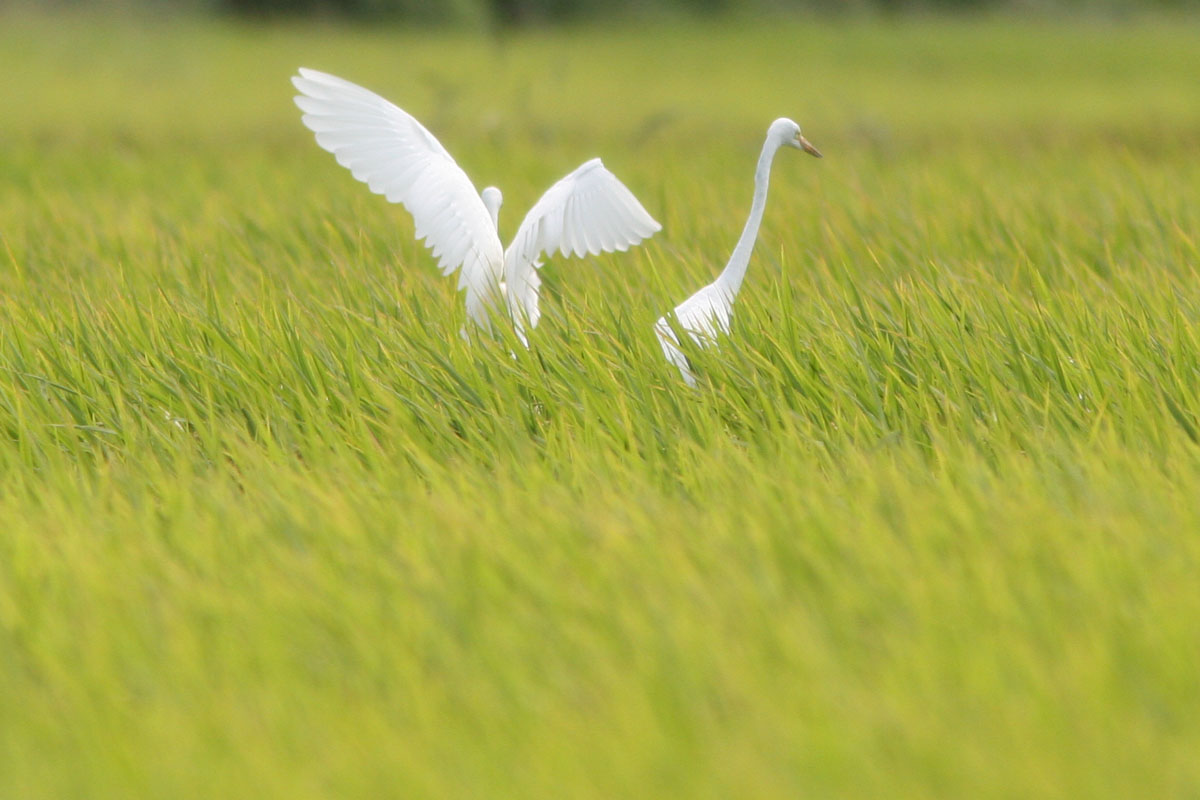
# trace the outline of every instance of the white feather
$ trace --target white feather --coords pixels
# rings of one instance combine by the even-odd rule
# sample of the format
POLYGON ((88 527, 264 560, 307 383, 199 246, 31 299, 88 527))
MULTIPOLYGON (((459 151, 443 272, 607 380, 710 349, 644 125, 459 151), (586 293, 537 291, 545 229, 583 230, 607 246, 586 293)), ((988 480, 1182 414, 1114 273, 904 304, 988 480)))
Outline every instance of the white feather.
POLYGON ((304 113, 301 121, 316 134, 316 140, 358 179, 392 202, 402 203, 413 217, 417 235, 432 250, 444 275, 462 269, 459 286, 467 291, 468 314, 478 323, 487 327, 487 296, 498 296, 503 267, 503 249, 492 220, 469 178, 432 134, 409 114, 373 92, 337 77, 303 67, 291 81, 301 93, 294 100, 304 113))
MULTIPOLYGON (((720 335, 728 335, 730 328, 734 296, 717 282, 704 287, 677 306, 674 312, 677 323, 699 347, 715 346, 720 335)), ((666 359, 679 369, 687 385, 696 386, 696 380, 690 369, 689 362, 679 346, 678 338, 665 317, 658 320, 654 329, 666 359)))
POLYGON ((538 302, 539 279, 536 273, 542 258, 556 253, 579 256, 624 250, 660 230, 662 226, 650 216, 633 195, 603 164, 598 157, 586 162, 555 184, 543 195, 526 216, 504 256, 504 273, 509 309, 519 336, 523 337, 524 322, 534 327, 539 319, 538 302))

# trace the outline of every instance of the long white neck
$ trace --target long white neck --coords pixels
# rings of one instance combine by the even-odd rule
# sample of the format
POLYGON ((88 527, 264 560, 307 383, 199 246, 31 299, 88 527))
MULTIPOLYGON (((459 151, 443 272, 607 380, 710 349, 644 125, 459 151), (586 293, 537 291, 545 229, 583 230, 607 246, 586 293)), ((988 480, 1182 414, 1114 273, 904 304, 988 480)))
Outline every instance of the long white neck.
POLYGON ((481 193, 481 199, 491 218, 494 227, 498 230, 498 216, 502 203, 502 195, 499 189, 495 187, 486 187, 481 193))
POLYGON ((758 161, 755 176, 755 188, 751 210, 742 233, 725 268, 718 277, 716 283, 732 298, 737 294, 743 281, 758 233, 768 193, 770 171, 773 159, 780 146, 776 139, 769 137, 764 145, 758 161))

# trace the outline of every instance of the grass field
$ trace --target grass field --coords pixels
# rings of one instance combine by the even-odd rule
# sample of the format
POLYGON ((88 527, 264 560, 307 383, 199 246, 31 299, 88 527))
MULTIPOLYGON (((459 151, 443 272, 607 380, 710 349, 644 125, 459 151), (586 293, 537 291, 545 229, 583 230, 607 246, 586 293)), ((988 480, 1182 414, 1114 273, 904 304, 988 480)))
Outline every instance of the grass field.
POLYGON ((14 17, 0 20, 4 112, 0 150, 0 798, 1200 797, 1200 118, 1200 21, 859 21, 530 33, 495 41, 448 33, 14 17), (376 88, 425 120, 475 179, 506 190, 505 236, 546 185, 588 157, 601 154, 665 227, 633 253, 545 267, 544 317, 530 352, 460 341, 461 301, 413 237, 409 217, 355 183, 299 124, 287 78, 303 64, 376 88), (701 388, 690 392, 657 351, 652 322, 721 268, 748 209, 754 160, 768 122, 795 117, 826 159, 780 153, 760 241, 727 343, 694 357, 701 388))

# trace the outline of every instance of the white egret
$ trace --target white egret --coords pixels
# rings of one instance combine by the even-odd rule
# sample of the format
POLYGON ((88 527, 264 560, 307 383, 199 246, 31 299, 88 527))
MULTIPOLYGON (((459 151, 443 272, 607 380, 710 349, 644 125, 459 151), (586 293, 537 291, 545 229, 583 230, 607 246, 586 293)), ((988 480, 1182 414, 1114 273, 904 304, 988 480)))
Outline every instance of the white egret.
MULTIPOLYGON (((767 197, 771 165, 777 151, 784 146, 796 147, 818 158, 823 156, 802 134, 798 124, 788 118, 779 118, 770 125, 757 165, 755 176, 755 189, 751 210, 742 233, 726 266, 714 282, 704 287, 678 305, 673 311, 679 325, 700 347, 714 344, 719 333, 728 333, 733 304, 742 283, 757 236, 767 197)), ((667 360, 679 369, 684 380, 691 386, 697 385, 688 361, 680 348, 678 338, 663 316, 656 324, 655 332, 667 360)))
POLYGON ((414 219, 416 235, 432 250, 444 275, 460 270, 459 289, 466 289, 466 309, 471 320, 489 330, 489 305, 504 295, 519 337, 525 342, 524 326, 538 324, 538 267, 555 252, 578 256, 625 250, 662 229, 632 194, 596 157, 586 162, 551 187, 525 217, 507 252, 499 239, 498 218, 502 195, 494 186, 477 193, 471 181, 432 134, 408 113, 371 91, 337 77, 303 67, 291 80, 300 93, 294 100, 303 112, 302 122, 315 133, 317 142, 374 192, 405 206, 414 219))

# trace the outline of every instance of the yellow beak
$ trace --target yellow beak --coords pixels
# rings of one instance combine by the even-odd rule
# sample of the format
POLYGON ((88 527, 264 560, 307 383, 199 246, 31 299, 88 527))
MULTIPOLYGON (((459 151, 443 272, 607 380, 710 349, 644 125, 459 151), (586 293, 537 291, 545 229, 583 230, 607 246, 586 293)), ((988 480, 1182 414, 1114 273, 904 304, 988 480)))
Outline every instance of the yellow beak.
POLYGON ((806 139, 802 136, 798 136, 797 139, 799 145, 802 150, 815 157, 819 158, 823 157, 820 151, 806 139))

